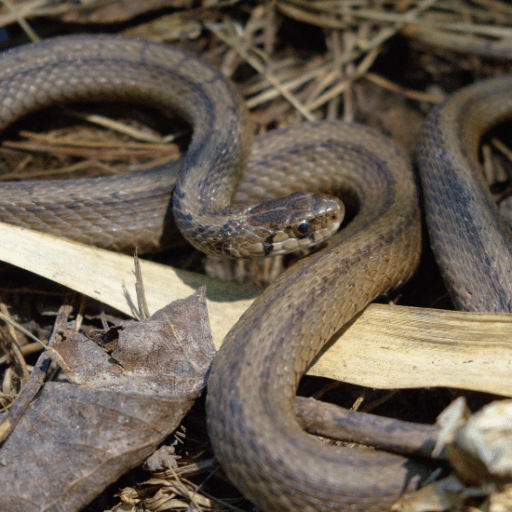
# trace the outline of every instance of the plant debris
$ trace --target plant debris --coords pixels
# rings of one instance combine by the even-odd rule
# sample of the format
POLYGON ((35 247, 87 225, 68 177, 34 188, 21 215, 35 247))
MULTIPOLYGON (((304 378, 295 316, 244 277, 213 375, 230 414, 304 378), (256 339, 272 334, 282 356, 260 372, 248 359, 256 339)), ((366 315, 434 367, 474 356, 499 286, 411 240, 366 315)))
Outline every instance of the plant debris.
POLYGON ((0 451, 1 510, 27 512, 49 510, 58 507, 69 512, 80 510, 105 488, 130 469, 140 464, 175 430, 206 384, 207 374, 215 352, 209 329, 204 290, 185 300, 177 301, 154 314, 150 319, 114 327, 104 334, 110 350, 106 351, 81 334, 71 329, 61 329, 46 353, 62 370, 66 378, 45 384, 40 395, 31 403, 0 451))

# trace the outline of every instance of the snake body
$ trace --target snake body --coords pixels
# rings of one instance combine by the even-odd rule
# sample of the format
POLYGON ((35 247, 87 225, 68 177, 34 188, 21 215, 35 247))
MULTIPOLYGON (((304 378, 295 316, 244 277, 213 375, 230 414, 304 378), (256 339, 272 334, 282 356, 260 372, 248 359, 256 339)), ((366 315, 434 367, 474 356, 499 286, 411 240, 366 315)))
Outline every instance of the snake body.
POLYGON ((511 236, 490 194, 479 163, 479 144, 483 135, 494 126, 512 117, 512 78, 507 76, 480 82, 460 90, 447 101, 433 110, 424 125, 418 151, 427 220, 432 246, 454 304, 461 310, 487 312, 512 312, 512 243, 511 236))
MULTIPOLYGON (((80 36, 49 41, 5 53, 0 62, 0 130, 32 111, 62 102, 103 100, 143 102, 164 112, 177 110, 195 129, 176 187, 174 206, 178 224, 198 247, 205 249, 201 236, 208 230, 194 220, 198 216, 210 221, 218 240, 213 252, 234 256, 223 242, 230 237, 232 226, 225 221, 240 215, 233 202, 253 204, 251 214, 271 225, 270 216, 253 205, 269 199, 271 210, 281 210, 283 194, 301 203, 312 183, 320 194, 335 189, 358 210, 353 220, 319 252, 293 266, 258 298, 228 335, 212 369, 207 400, 208 427, 214 449, 226 473, 248 498, 267 511, 382 510, 406 490, 416 471, 414 465, 401 457, 363 449, 353 450, 326 445, 301 430, 295 417, 293 403, 299 379, 319 350, 369 302, 405 282, 418 266, 421 242, 420 213, 410 164, 388 139, 364 127, 339 123, 304 123, 255 141, 246 171, 234 192, 239 170, 245 165, 250 145, 244 110, 230 85, 212 69, 182 53, 151 43, 104 36, 80 36), (289 170, 296 169, 297 176, 290 182, 289 170)), ((164 221, 170 217, 169 200, 176 177, 165 167, 120 177, 64 182, 59 181, 2 184, 0 188, 0 219, 106 247, 150 249, 158 246, 164 236, 164 221)), ((430 142, 445 136, 438 133, 435 119, 427 128, 422 159, 427 172, 440 165, 441 155, 431 154, 430 142)), ((441 217, 433 187, 426 195, 431 217, 441 217)), ((319 225, 337 225, 329 207, 320 207, 319 225)), ((460 134, 459 119, 439 110, 436 115, 460 134)), ((267 232, 259 252, 268 253, 280 240, 267 232)), ((475 146, 480 130, 474 116, 475 132, 460 138, 475 146)), ((288 229, 302 231, 303 216, 301 212, 288 229)), ((435 229, 435 245, 458 245, 458 240, 442 241, 435 229)), ((445 153, 460 139, 442 141, 445 153)))
MULTIPOLYGON (((418 218, 413 205, 414 192, 400 189, 398 183, 410 180, 409 172, 368 134, 359 139, 372 161, 389 166, 390 188, 398 194, 388 204, 389 209, 376 207, 373 227, 365 224, 365 209, 329 249, 301 262, 286 273, 257 300, 227 336, 210 376, 208 400, 209 431, 216 453, 229 476, 252 501, 266 511, 386 510, 399 493, 406 491, 405 481, 415 472, 405 462, 386 455, 323 445, 300 429, 294 416, 293 401, 300 376, 325 342, 373 298, 400 284, 414 270, 419 252, 418 218)), ((433 248, 453 300, 459 309, 477 311, 512 311, 512 258, 510 236, 484 182, 478 159, 479 142, 487 130, 512 116, 512 77, 485 81, 464 89, 432 111, 425 124, 418 150, 427 220, 433 248)), ((345 141, 361 136, 355 126, 343 135, 345 141)), ((358 162, 361 175, 370 171, 358 162)))
POLYGON ((40 183, 4 183, 0 189, 0 219, 103 247, 144 252, 159 247, 164 234, 164 220, 169 217, 170 197, 174 188, 173 212, 175 221, 183 235, 195 246, 206 253, 228 257, 263 257, 317 244, 336 231, 342 219, 343 207, 337 199, 297 191, 289 198, 267 198, 257 204, 234 204, 233 197, 246 163, 252 140, 245 109, 234 89, 215 70, 184 52, 146 41, 108 36, 74 36, 49 40, 12 50, 2 55, 0 73, 0 131, 32 112, 64 103, 83 101, 120 101, 141 104, 157 109, 164 115, 176 112, 193 126, 193 134, 188 150, 181 163, 178 178, 165 166, 116 178, 97 178, 75 181, 57 180, 40 183))
MULTIPOLYGON (((208 386, 207 411, 209 432, 215 452, 227 474, 252 502, 264 510, 288 511, 347 510, 351 509, 370 510, 388 505, 403 491, 408 472, 415 470, 405 467, 402 457, 364 450, 354 450, 326 445, 303 431, 298 424, 294 410, 294 398, 299 379, 323 345, 358 312, 379 295, 387 293, 405 281, 415 269, 419 259, 421 242, 419 209, 410 165, 399 150, 386 138, 359 126, 337 124, 337 137, 327 135, 330 125, 317 125, 318 142, 331 138, 329 152, 361 206, 352 223, 335 238, 330 247, 298 263, 284 274, 257 299, 227 336, 213 366, 208 386)), ((290 131, 299 143, 312 137, 300 125, 290 131)))

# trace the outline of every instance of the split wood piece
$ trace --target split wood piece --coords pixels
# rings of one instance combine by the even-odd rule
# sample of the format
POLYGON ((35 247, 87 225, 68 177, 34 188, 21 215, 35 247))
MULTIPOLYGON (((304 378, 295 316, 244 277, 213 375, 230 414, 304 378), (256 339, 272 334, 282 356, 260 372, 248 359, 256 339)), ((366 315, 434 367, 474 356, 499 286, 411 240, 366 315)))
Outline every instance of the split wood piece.
MULTIPOLYGON (((341 337, 332 342, 313 363, 308 373, 360 385, 384 389, 431 387, 444 386, 492 393, 508 396, 512 396, 512 342, 511 338, 512 314, 480 314, 373 304, 369 307, 348 326, 341 337)), ((13 226, 0 223, 0 260, 16 265, 53 280, 107 304, 129 315, 138 316, 133 258, 13 226)), ((187 297, 203 284, 208 288, 206 294, 214 344, 219 347, 225 335, 248 307, 259 292, 253 288, 222 282, 203 276, 140 260, 150 314, 174 300, 187 297)))

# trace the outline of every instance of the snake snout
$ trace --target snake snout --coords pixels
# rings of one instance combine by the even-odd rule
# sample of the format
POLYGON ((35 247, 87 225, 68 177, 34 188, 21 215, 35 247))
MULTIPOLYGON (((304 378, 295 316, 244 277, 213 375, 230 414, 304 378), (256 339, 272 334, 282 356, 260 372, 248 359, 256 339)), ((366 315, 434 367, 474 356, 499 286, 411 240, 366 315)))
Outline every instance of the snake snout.
POLYGON ((336 198, 318 196, 323 198, 323 201, 319 202, 318 208, 315 212, 323 227, 326 228, 336 223, 339 227, 345 216, 345 207, 342 201, 336 198))
POLYGON ((286 198, 287 203, 286 218, 281 219, 281 226, 276 232, 273 238, 273 248, 272 255, 285 254, 303 248, 311 247, 325 241, 337 231, 343 219, 345 211, 344 205, 339 199, 317 194, 296 193, 286 198))
POLYGON ((241 214, 238 220, 235 231, 244 236, 236 236, 230 232, 225 245, 226 249, 225 253, 231 258, 258 258, 285 254, 321 243, 337 231, 343 219, 345 210, 343 203, 339 200, 326 196, 317 194, 295 193, 289 196, 266 201, 246 209, 246 214, 241 214))

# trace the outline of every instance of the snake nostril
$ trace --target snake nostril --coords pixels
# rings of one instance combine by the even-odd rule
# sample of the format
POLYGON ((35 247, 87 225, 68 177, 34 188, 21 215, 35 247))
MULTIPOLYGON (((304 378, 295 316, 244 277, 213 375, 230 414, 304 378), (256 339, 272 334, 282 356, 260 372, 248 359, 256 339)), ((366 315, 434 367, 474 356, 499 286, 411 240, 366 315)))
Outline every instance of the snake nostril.
POLYGON ((325 226, 326 226, 341 222, 340 221, 340 216, 339 212, 330 212, 326 217, 325 222, 325 226))

